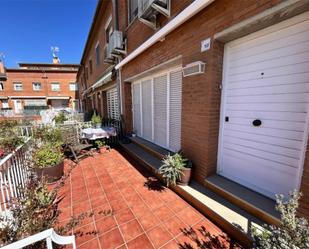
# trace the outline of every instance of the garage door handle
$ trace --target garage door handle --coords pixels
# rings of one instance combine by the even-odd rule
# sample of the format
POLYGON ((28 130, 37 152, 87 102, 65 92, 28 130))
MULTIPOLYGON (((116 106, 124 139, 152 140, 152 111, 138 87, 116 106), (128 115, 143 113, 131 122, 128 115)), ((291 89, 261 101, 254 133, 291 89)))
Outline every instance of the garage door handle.
POLYGON ((262 122, 260 119, 256 119, 252 122, 253 126, 257 127, 260 126, 261 126, 262 122))

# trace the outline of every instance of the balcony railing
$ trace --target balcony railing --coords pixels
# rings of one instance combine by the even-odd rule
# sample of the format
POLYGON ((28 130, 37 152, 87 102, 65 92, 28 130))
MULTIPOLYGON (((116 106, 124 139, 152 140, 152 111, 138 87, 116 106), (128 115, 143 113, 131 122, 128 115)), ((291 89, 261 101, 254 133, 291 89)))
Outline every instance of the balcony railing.
POLYGON ((13 243, 2 247, 2 249, 20 249, 40 241, 45 240, 46 240, 46 248, 49 249, 53 249, 53 242, 59 245, 67 245, 72 244, 72 249, 76 249, 76 247, 75 236, 59 236, 61 235, 57 235, 53 228, 49 229, 31 236, 13 243))
POLYGON ((26 143, 20 146, 12 153, 8 155, 4 158, 0 160, 0 193, 1 191, 0 200, 0 213, 3 215, 8 215, 9 210, 12 205, 12 199, 17 198, 21 195, 21 189, 25 187, 30 176, 30 171, 28 168, 26 163, 30 155, 29 148, 30 138, 27 138, 26 143))

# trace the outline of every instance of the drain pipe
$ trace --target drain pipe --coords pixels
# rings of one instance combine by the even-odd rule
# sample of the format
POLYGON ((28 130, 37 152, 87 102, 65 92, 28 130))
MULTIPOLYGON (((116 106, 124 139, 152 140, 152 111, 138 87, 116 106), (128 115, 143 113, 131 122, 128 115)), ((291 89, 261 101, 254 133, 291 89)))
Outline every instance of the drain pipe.
MULTIPOLYGON (((122 115, 122 97, 121 92, 122 94, 121 85, 121 71, 120 69, 116 69, 116 78, 117 84, 116 82, 117 87, 118 101, 118 106, 120 115, 122 115)), ((113 0, 112 2, 113 8, 114 26, 114 30, 119 30, 119 23, 118 6, 118 0, 113 0)), ((116 58, 116 62, 117 64, 121 62, 121 60, 120 58, 116 58)))

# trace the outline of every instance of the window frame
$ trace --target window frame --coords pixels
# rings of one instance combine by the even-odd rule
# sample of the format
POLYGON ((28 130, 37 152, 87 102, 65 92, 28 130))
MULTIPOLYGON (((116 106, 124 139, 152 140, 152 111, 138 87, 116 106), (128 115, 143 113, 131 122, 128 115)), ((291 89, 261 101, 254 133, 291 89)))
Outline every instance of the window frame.
POLYGON ((96 66, 100 65, 101 64, 101 60, 100 53, 101 53, 100 48, 100 44, 98 41, 95 47, 95 52, 96 66))
POLYGON ((14 91, 23 91, 23 83, 21 82, 13 82, 13 87, 14 91), (17 85, 21 86, 21 88, 19 89, 16 88, 16 84, 17 85))
POLYGON ((93 72, 93 66, 92 59, 89 59, 89 70, 90 76, 93 72))
POLYGON ((10 108, 9 106, 9 102, 6 98, 6 100, 1 100, 1 108, 10 108), (4 107, 3 103, 4 104, 5 101, 6 107, 4 107))
POLYGON ((60 83, 61 82, 51 82, 51 90, 54 91, 60 91, 61 90, 60 83), (53 85, 58 85, 58 89, 53 89, 53 85))
POLYGON ((79 90, 79 86, 77 82, 70 82, 69 85, 69 90, 72 91, 78 91, 79 90), (76 86, 74 88, 74 90, 71 89, 71 87, 72 85, 76 86))
POLYGON ((32 82, 32 85, 33 91, 41 91, 42 89, 42 83, 40 82, 32 82), (36 84, 40 85, 40 89, 36 89, 35 86, 36 84))
POLYGON ((0 91, 4 91, 4 83, 2 82, 0 82, 0 91))
POLYGON ((136 0, 137 2, 137 7, 135 16, 131 16, 131 1, 133 0, 128 0, 128 26, 135 21, 136 18, 137 20, 138 14, 138 0, 136 0))
POLYGON ((113 29, 112 20, 112 16, 111 14, 106 22, 104 29, 105 31, 105 38, 106 44, 108 44, 110 40, 111 34, 112 34, 114 30, 113 29))

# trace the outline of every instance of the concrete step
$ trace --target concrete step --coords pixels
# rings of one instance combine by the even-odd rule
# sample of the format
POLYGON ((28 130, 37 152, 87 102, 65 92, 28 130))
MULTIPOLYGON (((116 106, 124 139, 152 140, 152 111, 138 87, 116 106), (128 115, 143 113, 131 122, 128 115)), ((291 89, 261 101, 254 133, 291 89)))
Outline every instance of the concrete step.
POLYGON ((130 140, 135 144, 147 151, 151 154, 159 159, 163 159, 165 157, 169 154, 173 154, 174 153, 170 151, 142 138, 138 137, 131 137, 130 140))
POLYGON ((269 198, 263 195, 245 187, 237 183, 219 175, 216 174, 209 177, 205 180, 206 187, 216 193, 223 197, 223 198, 240 207, 261 220, 267 223, 276 225, 280 224, 280 217, 279 213, 275 210, 276 201, 269 198))
MULTIPOLYGON (((182 186, 178 185, 170 188, 174 191, 220 227, 240 243, 246 247, 250 247, 252 242, 250 236, 251 228, 255 227, 258 229, 262 229, 263 220, 262 221, 246 211, 214 192, 192 180, 189 186, 182 186)), ((158 170, 161 165, 161 160, 150 153, 135 143, 124 144, 120 143, 121 148, 138 161, 150 171, 155 174, 158 178, 162 180, 161 176, 158 174, 158 170)))

